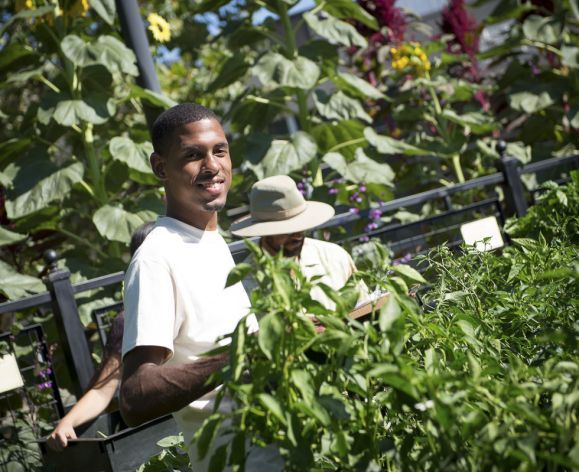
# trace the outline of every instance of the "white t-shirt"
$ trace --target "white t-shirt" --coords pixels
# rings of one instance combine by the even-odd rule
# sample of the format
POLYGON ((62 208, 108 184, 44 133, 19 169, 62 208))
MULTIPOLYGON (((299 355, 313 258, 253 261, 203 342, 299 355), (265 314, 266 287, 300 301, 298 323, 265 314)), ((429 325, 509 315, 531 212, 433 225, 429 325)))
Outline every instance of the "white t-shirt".
MULTIPOLYGON (((187 363, 198 359, 199 355, 216 347, 218 337, 232 332, 242 317, 248 313, 249 301, 241 282, 225 289, 227 276, 235 264, 225 241, 217 231, 204 231, 169 217, 159 217, 155 226, 133 257, 125 276, 125 321, 122 351, 123 356, 137 346, 161 346, 171 351, 167 363, 187 363)), ((190 441, 195 431, 206 417, 213 412, 215 390, 173 414, 184 435, 185 441, 190 441)), ((257 324, 253 316, 248 319, 249 330, 257 330, 257 324)), ((219 407, 227 410, 227 402, 222 402, 219 407)), ((193 461, 195 451, 189 451, 193 461)))

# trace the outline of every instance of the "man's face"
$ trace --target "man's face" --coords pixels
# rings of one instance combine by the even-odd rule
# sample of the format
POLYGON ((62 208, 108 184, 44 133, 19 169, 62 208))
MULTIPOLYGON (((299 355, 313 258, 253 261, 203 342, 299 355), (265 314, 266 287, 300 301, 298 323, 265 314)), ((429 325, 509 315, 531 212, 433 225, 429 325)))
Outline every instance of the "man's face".
POLYGON ((167 199, 167 214, 198 227, 203 227, 214 218, 216 227, 216 212, 224 207, 231 182, 231 162, 228 143, 221 125, 216 120, 206 119, 183 125, 174 131, 170 146, 165 150, 163 156, 155 153, 150 157, 155 174, 164 182, 167 199))
POLYGON ((283 250, 284 257, 295 257, 300 255, 303 245, 305 237, 305 232, 297 232, 297 233, 269 236, 262 237, 262 241, 264 248, 268 249, 271 254, 276 254, 283 250))

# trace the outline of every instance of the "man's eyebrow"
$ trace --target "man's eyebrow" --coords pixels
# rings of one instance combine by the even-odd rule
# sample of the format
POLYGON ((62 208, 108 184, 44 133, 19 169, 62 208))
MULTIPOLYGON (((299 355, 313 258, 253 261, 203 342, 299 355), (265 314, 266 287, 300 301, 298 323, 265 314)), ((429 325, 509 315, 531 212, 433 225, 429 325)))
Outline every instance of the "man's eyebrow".
POLYGON ((219 147, 228 147, 229 145, 227 141, 224 141, 222 142, 217 143, 213 146, 214 148, 219 147))

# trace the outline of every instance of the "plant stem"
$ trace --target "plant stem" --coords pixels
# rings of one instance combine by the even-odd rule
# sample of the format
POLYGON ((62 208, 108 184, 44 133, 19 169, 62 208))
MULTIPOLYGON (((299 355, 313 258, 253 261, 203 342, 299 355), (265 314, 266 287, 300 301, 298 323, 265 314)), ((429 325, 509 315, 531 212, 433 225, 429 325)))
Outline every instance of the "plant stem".
MULTIPOLYGON (((286 50, 288 59, 294 60, 297 56, 297 49, 295 37, 295 33, 292 27, 287 7, 283 0, 276 0, 277 8, 284 30, 284 34, 286 41, 286 50)), ((298 107, 298 118, 301 128, 306 131, 309 131, 310 127, 310 123, 308 118, 307 97, 304 91, 299 88, 296 92, 297 103, 298 107)))
POLYGON ((452 155, 452 162, 455 173, 460 184, 461 183, 465 182, 465 179, 460 161, 460 154, 456 153, 452 155))
POLYGON ((94 147, 94 139, 92 131, 93 127, 92 123, 83 123, 83 142, 88 163, 95 196, 100 203, 104 204, 107 200, 106 190, 104 185, 104 181, 96 153, 94 147))

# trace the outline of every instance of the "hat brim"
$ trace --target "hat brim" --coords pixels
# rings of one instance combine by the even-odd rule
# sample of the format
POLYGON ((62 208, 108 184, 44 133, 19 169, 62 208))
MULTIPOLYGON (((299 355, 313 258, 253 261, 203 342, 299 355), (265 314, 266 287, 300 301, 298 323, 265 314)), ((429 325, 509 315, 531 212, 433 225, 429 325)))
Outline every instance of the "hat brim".
POLYGON ((270 236, 284 234, 290 234, 308 230, 320 225, 327 221, 336 213, 333 207, 323 202, 307 201, 305 210, 301 213, 289 219, 274 221, 261 221, 253 219, 250 214, 234 222, 230 227, 230 232, 236 236, 243 237, 270 236))

